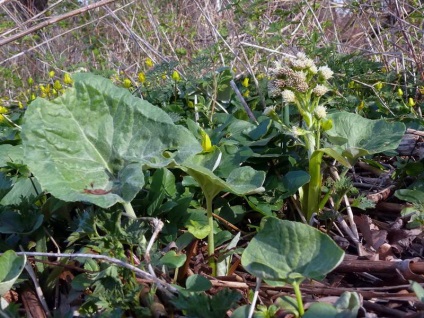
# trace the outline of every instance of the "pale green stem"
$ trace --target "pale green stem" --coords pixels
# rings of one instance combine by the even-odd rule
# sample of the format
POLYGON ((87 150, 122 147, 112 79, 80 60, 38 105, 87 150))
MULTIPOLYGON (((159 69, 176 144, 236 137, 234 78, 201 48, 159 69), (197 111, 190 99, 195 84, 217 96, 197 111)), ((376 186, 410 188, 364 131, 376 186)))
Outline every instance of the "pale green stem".
POLYGON ((284 109, 283 117, 284 115, 283 119, 284 123, 287 127, 290 127, 290 111, 288 103, 286 106, 285 104, 283 111, 284 109))
POLYGON ((129 218, 131 218, 136 219, 137 217, 131 204, 132 203, 122 203, 126 213, 129 218))
POLYGON ((295 293, 297 304, 299 315, 302 316, 304 315, 304 310, 302 297, 300 289, 300 284, 297 282, 293 282, 292 285, 295 293))
POLYGON ((321 165, 323 153, 319 151, 313 153, 313 155, 310 159, 309 163, 309 167, 310 181, 308 185, 307 204, 306 208, 303 209, 306 210, 306 219, 309 221, 313 214, 313 213, 318 212, 319 203, 320 199, 321 191, 322 176, 321 169, 321 165))
POLYGON ((320 149, 320 141, 321 125, 321 120, 318 120, 316 126, 316 130, 315 134, 316 138, 315 145, 315 149, 320 149))
POLYGON ((217 267, 216 264, 214 257, 214 249, 215 251, 214 242, 214 232, 213 215, 212 202, 213 198, 210 198, 206 197, 207 214, 208 222, 210 229, 208 236, 208 254, 209 258, 208 262, 211 268, 212 272, 212 276, 216 276, 217 267))

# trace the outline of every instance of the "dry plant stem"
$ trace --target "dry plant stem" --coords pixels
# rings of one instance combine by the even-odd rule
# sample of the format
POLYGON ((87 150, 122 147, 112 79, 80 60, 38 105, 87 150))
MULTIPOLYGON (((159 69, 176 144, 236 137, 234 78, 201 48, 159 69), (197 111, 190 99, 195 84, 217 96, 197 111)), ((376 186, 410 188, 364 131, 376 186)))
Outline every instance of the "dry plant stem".
POLYGON ((262 106, 265 110, 266 107, 266 104, 265 99, 263 95, 262 91, 259 87, 259 83, 255 75, 255 73, 251 65, 243 47, 240 48, 240 49, 246 62, 246 64, 248 67, 249 72, 252 77, 259 95, 262 106))
MULTIPOLYGON (((356 224, 354 221, 353 214, 347 195, 344 195, 344 201, 346 206, 346 210, 348 218, 350 225, 350 227, 355 239, 355 242, 359 244, 360 240, 359 239, 359 235, 356 224)), ((335 180, 339 181, 340 177, 336 168, 335 167, 331 167, 330 169, 330 173, 335 180)))
POLYGON ((74 10, 70 12, 51 18, 34 26, 0 41, 0 47, 14 41, 18 39, 50 25, 56 24, 56 23, 74 16, 100 7, 116 1, 117 0, 104 0, 86 6, 82 8, 74 10))
POLYGON ((150 251, 157 237, 161 231, 164 225, 164 223, 160 220, 156 218, 155 218, 150 222, 154 229, 152 236, 149 242, 145 252, 145 258, 150 274, 154 277, 156 277, 156 275, 153 268, 151 264, 150 251))
POLYGON ((256 285, 254 294, 251 305, 250 306, 248 318, 252 318, 253 316, 256 305, 256 304, 258 297, 261 285, 261 278, 256 277, 256 285))
MULTIPOLYGON (((34 271, 31 265, 27 260, 25 263, 25 268, 27 271, 35 287, 35 290, 38 298, 45 312, 47 317, 52 317, 47 304, 41 288, 38 282, 38 280, 34 271)), ((18 252, 17 255, 22 255, 22 252, 18 252)))
POLYGON ((235 84, 234 80, 231 80, 230 82, 230 86, 232 87, 236 94, 239 100, 243 106, 246 112, 250 119, 258 125, 259 124, 254 115, 247 104, 242 95, 238 89, 236 84, 235 84))
MULTIPOLYGON (((170 297, 174 297, 172 295, 178 293, 178 290, 174 287, 166 282, 160 280, 147 272, 140 269, 130 264, 124 262, 115 258, 110 257, 102 255, 91 254, 77 253, 53 253, 31 252, 16 252, 17 255, 49 257, 54 257, 85 258, 102 260, 133 271, 138 277, 145 279, 156 284, 159 289, 164 292, 170 297)), ((4 255, 1 252, 0 255, 4 255)))

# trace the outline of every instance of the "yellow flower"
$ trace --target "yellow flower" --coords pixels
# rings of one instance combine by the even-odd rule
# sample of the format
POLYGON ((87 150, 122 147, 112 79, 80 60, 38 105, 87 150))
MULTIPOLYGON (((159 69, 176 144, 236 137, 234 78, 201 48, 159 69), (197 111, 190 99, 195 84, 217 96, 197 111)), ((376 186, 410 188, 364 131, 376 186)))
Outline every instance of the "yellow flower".
POLYGON ((138 78, 139 82, 143 84, 146 80, 145 74, 142 72, 141 71, 138 75, 138 78))
POLYGON ((153 61, 149 58, 146 58, 145 63, 148 67, 152 67, 154 65, 153 61))
POLYGON ((263 73, 259 73, 261 74, 257 75, 257 79, 260 80, 264 79, 265 78, 265 74, 263 73))
POLYGON ((126 88, 130 88, 132 85, 131 80, 127 78, 123 80, 123 86, 126 88))
POLYGON ((246 87, 246 89, 249 85, 249 78, 246 77, 242 82, 242 86, 246 87))
POLYGON ((204 130, 200 128, 201 141, 201 145, 204 152, 208 152, 212 150, 212 146, 211 141, 209 136, 204 130))
POLYGON ((3 106, 0 106, 0 114, 4 114, 8 113, 9 110, 7 110, 9 109, 3 106))
POLYGON ((376 83, 375 86, 377 90, 381 90, 383 87, 383 83, 380 81, 376 83))
POLYGON ((251 91, 247 90, 243 93, 243 97, 249 97, 250 92, 251 91))
POLYGON ((33 78, 31 77, 29 77, 27 81, 30 86, 32 86, 34 82, 33 78))
POLYGON ((359 105, 358 104, 357 110, 360 111, 365 107, 365 102, 362 100, 359 105))
POLYGON ((32 93, 30 99, 32 101, 36 99, 36 94, 34 93, 32 93))
POLYGON ((70 85, 74 82, 73 81, 71 77, 68 73, 65 73, 64 75, 63 82, 68 85, 70 85))
POLYGON ((404 94, 402 89, 400 88, 398 88, 397 91, 397 95, 400 97, 404 96, 402 95, 404 94))
POLYGON ((50 71, 49 73, 49 77, 52 78, 55 76, 55 72, 54 71, 50 71))
POLYGON ((180 76, 179 74, 175 69, 172 74, 172 79, 176 82, 180 81, 180 76))
POLYGON ((195 107, 193 102, 190 100, 189 100, 187 104, 189 108, 194 108, 195 107))
POLYGON ((53 85, 54 89, 58 90, 57 91, 61 89, 62 89, 62 85, 59 80, 55 80, 54 84, 53 85))
POLYGON ((24 106, 20 100, 18 103, 18 106, 21 110, 22 108, 23 110, 24 106))
POLYGON ((408 100, 408 106, 411 107, 415 106, 415 102, 413 98, 411 97, 409 97, 408 100))

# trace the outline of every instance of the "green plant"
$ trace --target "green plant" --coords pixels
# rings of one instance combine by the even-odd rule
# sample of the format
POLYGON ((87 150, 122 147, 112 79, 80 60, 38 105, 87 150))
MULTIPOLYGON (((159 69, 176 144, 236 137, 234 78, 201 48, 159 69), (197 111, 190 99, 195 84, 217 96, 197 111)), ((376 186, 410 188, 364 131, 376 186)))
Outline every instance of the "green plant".
POLYGON ((307 278, 320 280, 324 278, 326 274, 333 270, 343 259, 344 253, 329 236, 305 224, 271 218, 264 218, 261 228, 245 250, 242 255, 242 264, 248 272, 273 286, 280 286, 286 284, 292 285, 296 296, 297 312, 302 317, 304 313, 303 303, 300 288, 300 283, 307 278))

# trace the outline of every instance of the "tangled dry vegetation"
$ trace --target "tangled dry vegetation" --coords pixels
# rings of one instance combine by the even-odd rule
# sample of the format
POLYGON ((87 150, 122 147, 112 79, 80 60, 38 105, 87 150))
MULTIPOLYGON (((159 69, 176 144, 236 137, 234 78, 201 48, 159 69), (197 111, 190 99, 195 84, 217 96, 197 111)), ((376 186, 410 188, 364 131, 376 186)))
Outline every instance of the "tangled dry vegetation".
MULTIPOLYGON (((24 1, 6 0, 1 2, 0 47, 0 66, 4 77, 12 76, 17 79, 44 77, 50 71, 72 71, 79 67, 96 70, 112 70, 136 74, 143 69, 142 62, 148 57, 155 62, 190 59, 200 51, 217 44, 220 54, 214 57, 218 63, 234 66, 245 72, 257 73, 267 66, 264 62, 284 53, 333 45, 338 53, 360 52, 366 56, 382 62, 389 69, 394 69, 400 73, 411 72, 423 78, 423 64, 421 6, 410 1, 375 1, 364 3, 353 1, 320 1, 312 3, 300 1, 255 1, 251 3, 242 1, 233 4, 229 1, 179 1, 175 3, 168 1, 101 1, 95 2, 59 1, 49 4, 45 11, 37 12, 43 5, 33 5, 30 15, 24 1)), ((9 81, 3 81, 3 91, 11 90, 9 81)), ((27 1, 36 4, 42 1, 27 1)))

